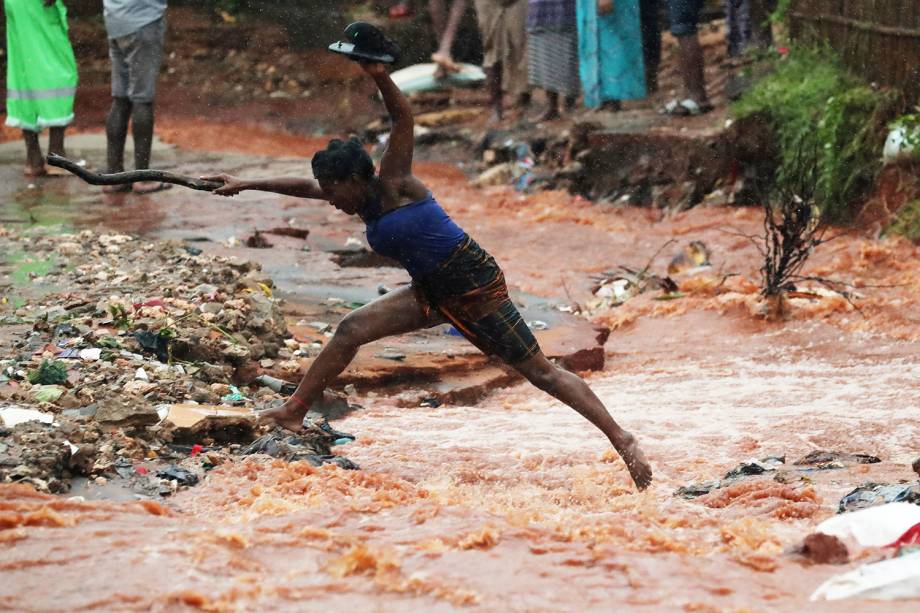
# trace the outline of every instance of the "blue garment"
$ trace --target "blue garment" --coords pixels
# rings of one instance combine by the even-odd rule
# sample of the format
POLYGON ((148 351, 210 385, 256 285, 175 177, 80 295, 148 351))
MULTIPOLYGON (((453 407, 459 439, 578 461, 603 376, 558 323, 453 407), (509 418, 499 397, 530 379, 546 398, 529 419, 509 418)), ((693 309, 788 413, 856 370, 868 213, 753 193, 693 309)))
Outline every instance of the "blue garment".
POLYGON ((454 252, 467 235, 447 214, 430 194, 424 199, 398 208, 366 221, 366 234, 368 242, 375 252, 398 261, 404 266, 413 279, 421 279, 432 272, 454 252))
POLYGON ((604 101, 641 99, 646 97, 642 41, 639 11, 639 0, 615 0, 613 11, 603 15, 597 15, 597 0, 577 0, 577 15, 580 73, 586 106, 593 108, 599 107, 604 101))

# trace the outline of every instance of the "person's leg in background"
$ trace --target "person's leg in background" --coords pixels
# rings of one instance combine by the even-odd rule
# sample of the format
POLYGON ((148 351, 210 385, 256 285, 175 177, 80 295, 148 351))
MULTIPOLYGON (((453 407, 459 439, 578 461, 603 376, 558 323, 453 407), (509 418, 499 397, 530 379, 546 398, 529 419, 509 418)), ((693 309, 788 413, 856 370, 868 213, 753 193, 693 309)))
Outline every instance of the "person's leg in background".
POLYGON ((486 75, 486 83, 489 94, 489 104, 492 109, 490 123, 494 123, 503 119, 502 88, 502 73, 503 67, 499 55, 499 31, 502 7, 493 0, 474 0, 479 30, 483 48, 483 62, 482 67, 486 75))
POLYGON ((658 88, 658 72, 660 63, 662 38, 659 20, 659 0, 640 0, 640 16, 642 32, 646 87, 649 94, 657 92, 658 88))
POLYGON ((776 6, 776 0, 744 0, 747 5, 750 34, 750 41, 751 45, 760 50, 768 49, 773 44, 772 27, 770 20, 770 16, 776 6))
MULTIPOLYGON (((111 67, 111 83, 112 103, 106 121, 107 153, 107 173, 124 172, 124 152, 132 106, 128 94, 129 73, 126 55, 126 50, 130 45, 132 36, 118 39, 108 39, 111 67)), ((109 193, 131 191, 131 185, 104 186, 103 191, 109 193)))
POLYGON ((502 21, 504 44, 503 43, 502 62, 503 66, 502 81, 503 90, 509 93, 514 101, 515 111, 522 112, 529 108, 531 101, 530 86, 528 80, 526 19, 528 4, 527 0, 518 0, 513 3, 504 7, 504 12, 502 21))
MULTIPOLYGON (((151 154, 154 130, 154 104, 157 80, 162 60, 166 26, 165 16, 141 28, 137 33, 137 44, 128 56, 128 63, 130 72, 129 95, 132 107, 131 112, 132 130, 135 152, 135 170, 146 169, 150 167, 151 154)), ((137 193, 149 193, 168 188, 168 184, 153 182, 142 182, 134 185, 133 189, 137 193)))
POLYGON ((449 12, 445 10, 445 0, 432 0, 429 4, 433 26, 439 42, 438 50, 432 55, 432 60, 439 65, 439 73, 442 77, 447 72, 456 72, 459 68, 452 56, 453 43, 467 6, 467 0, 451 0, 449 12))
POLYGON ((693 114, 710 110, 711 106, 705 89, 704 62, 703 50, 698 37, 698 22, 703 0, 668 0, 671 32, 678 40, 679 48, 679 64, 683 82, 683 98, 674 109, 673 114, 693 114), (693 104, 688 106, 682 103, 689 99, 693 104))

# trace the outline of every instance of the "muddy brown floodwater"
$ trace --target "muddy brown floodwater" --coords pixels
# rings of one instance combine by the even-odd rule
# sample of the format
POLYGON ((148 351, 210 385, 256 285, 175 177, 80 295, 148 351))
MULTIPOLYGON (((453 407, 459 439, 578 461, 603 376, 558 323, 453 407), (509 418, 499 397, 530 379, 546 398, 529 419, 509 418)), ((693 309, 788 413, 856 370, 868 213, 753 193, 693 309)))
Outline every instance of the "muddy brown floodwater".
MULTIPOLYGON (((920 272, 915 245, 847 236, 815 256, 814 269, 843 276, 855 286, 886 285, 859 290, 861 313, 834 298, 795 302, 785 323, 766 323, 756 317, 754 248, 724 228, 757 232, 757 210, 703 207, 663 220, 644 211, 607 208, 554 192, 525 197, 505 190, 474 191, 455 168, 420 163, 419 173, 461 223, 503 262, 513 287, 560 303, 588 301, 592 274, 622 264, 643 266, 666 239, 704 240, 713 251, 713 276, 680 280, 686 298, 664 303, 642 295, 622 307, 596 313, 596 320, 612 326, 605 370, 589 375, 589 382, 620 422, 637 433, 655 468, 655 484, 643 494, 633 490, 624 465, 597 432, 572 411, 523 384, 498 391, 473 407, 402 408, 396 400, 364 389, 357 400, 365 406, 335 425, 360 437, 344 449, 362 471, 253 459, 217 467, 201 484, 163 502, 88 502, 40 495, 25 486, 0 485, 0 609, 14 611, 133 610, 173 611, 316 610, 511 610, 860 611, 876 605, 858 600, 825 605, 807 602, 821 581, 851 566, 808 566, 786 553, 835 510, 841 496, 863 482, 911 479, 910 463, 920 448, 917 423, 920 383, 917 321, 920 272), (785 454, 790 462, 817 448, 879 455, 881 463, 812 473, 807 480, 783 484, 764 475, 689 501, 673 496, 678 486, 720 477, 742 460, 785 454), (740 274, 719 285, 720 274, 740 274)), ((269 196, 259 201, 266 214, 300 215, 303 204, 269 196)), ((202 226, 213 201, 199 195, 196 223, 202 226)), ((886 610, 916 610, 916 602, 886 603, 886 610)), ((178 192, 153 199, 168 210, 178 192)), ((665 252, 652 265, 663 270, 671 254, 665 252)), ((224 217, 253 213, 225 206, 224 217)))

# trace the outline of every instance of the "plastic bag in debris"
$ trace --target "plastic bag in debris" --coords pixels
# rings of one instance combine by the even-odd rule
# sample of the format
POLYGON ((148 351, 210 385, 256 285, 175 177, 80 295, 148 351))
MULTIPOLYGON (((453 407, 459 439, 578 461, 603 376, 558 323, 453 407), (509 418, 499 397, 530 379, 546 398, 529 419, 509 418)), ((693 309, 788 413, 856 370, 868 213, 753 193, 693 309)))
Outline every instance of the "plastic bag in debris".
POLYGON ((903 502, 896 502, 831 517, 817 526, 816 532, 835 536, 844 540, 852 539, 865 547, 883 547, 894 542, 920 521, 920 506, 903 502))
POLYGON ((920 552, 914 553, 862 566, 852 571, 832 577, 823 583, 811 596, 811 601, 824 600, 837 600, 856 597, 873 600, 900 600, 920 597, 920 552))
POLYGON ((169 340, 168 336, 159 334, 148 330, 140 330, 130 334, 136 338, 143 350, 156 354, 158 360, 164 363, 169 363, 169 340))
POLYGON ((222 404, 227 404, 232 405, 241 404, 247 400, 247 399, 236 386, 230 385, 230 393, 224 395, 221 399, 222 404))
POLYGON ((288 396, 292 395, 298 385, 267 375, 261 375, 255 378, 255 382, 283 395, 288 396))
POLYGON ((306 436, 298 436, 272 432, 257 439, 241 451, 241 455, 264 454, 289 461, 306 461, 315 466, 319 466, 327 463, 333 463, 342 468, 350 470, 355 470, 359 468, 356 464, 346 458, 325 453, 328 449, 324 440, 312 439, 306 436))
POLYGON ((158 478, 177 481, 179 485, 192 486, 198 483, 198 476, 186 469, 176 466, 172 466, 168 468, 157 472, 156 475, 158 478))
POLYGON ((0 424, 9 427, 13 427, 19 424, 31 421, 37 421, 48 424, 53 423, 54 419, 53 415, 35 410, 13 405, 0 408, 0 424))
POLYGON ((775 471, 776 467, 785 463, 785 457, 767 457, 760 460, 754 460, 740 465, 726 474, 724 479, 732 479, 744 476, 749 476, 763 474, 767 472, 775 471))
POLYGON ((842 468, 851 464, 873 464, 881 461, 878 457, 866 454, 854 454, 842 452, 819 450, 815 450, 793 463, 797 466, 813 466, 822 470, 838 468, 842 468))
POLYGON ((904 502, 920 504, 920 484, 888 484, 866 483, 844 496, 839 503, 838 512, 841 513, 858 510, 880 505, 897 502, 904 502))

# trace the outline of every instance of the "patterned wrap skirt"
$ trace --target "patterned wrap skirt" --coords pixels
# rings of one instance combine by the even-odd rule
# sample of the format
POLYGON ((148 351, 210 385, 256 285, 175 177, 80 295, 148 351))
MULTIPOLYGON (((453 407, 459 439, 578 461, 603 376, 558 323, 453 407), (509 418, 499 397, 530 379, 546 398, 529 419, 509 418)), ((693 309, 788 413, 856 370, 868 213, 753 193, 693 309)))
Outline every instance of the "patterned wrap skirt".
POLYGON ((577 29, 559 30, 537 29, 529 32, 528 49, 528 73, 530 85, 566 96, 577 96, 580 89, 577 29))
POLYGON ((536 339, 510 298, 503 273, 493 257, 467 236, 455 252, 434 271, 423 278, 414 280, 413 287, 420 302, 429 309, 438 311, 468 340, 486 354, 497 356, 507 363, 513 365, 534 356, 540 349, 536 339))

